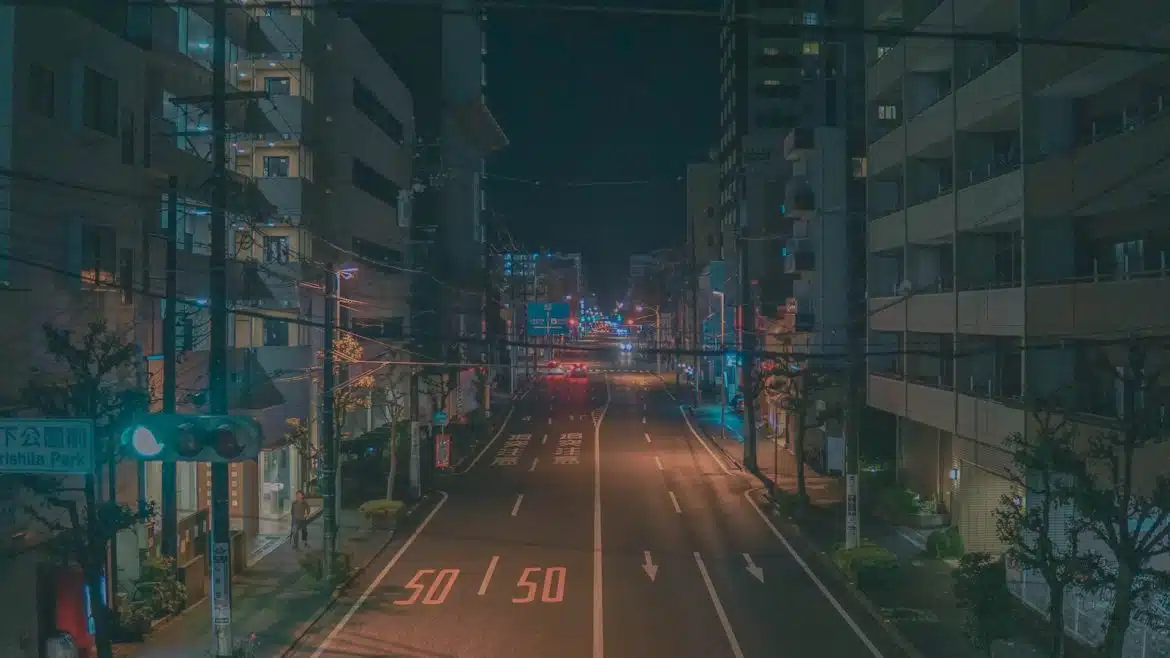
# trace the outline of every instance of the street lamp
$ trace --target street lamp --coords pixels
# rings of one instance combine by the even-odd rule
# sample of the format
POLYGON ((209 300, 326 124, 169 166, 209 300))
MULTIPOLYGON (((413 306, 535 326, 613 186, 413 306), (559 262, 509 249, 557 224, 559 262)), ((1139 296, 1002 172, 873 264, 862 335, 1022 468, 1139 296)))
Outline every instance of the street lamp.
POLYGON ((643 305, 637 305, 636 310, 641 313, 645 310, 649 310, 653 312, 655 320, 655 338, 656 366, 657 372, 660 374, 662 370, 661 363, 661 353, 660 348, 661 332, 659 306, 655 306, 647 307, 643 305))

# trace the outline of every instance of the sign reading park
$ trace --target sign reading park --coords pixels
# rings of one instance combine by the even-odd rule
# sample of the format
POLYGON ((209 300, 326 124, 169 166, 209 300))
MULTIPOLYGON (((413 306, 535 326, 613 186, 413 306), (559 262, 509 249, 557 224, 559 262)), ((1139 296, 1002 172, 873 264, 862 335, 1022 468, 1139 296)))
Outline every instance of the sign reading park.
POLYGON ((8 473, 71 474, 86 474, 95 472, 93 423, 85 420, 65 419, 10 419, 0 419, 0 472, 8 473))

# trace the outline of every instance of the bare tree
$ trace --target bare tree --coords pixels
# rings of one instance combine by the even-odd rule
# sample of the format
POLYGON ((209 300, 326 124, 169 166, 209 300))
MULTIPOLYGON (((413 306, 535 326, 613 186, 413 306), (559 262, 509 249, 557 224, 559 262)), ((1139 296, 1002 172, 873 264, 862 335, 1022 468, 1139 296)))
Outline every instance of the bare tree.
POLYGON ((778 400, 782 407, 793 421, 793 450, 796 462, 797 499, 802 504, 808 501, 806 481, 806 442, 808 430, 821 427, 825 422, 841 413, 840 405, 828 406, 819 394, 831 388, 833 383, 830 374, 811 369, 807 364, 794 359, 786 359, 777 362, 767 373, 762 373, 760 388, 772 398, 778 400))
POLYGON ((1154 567, 1154 559, 1170 554, 1170 477, 1164 474, 1153 475, 1148 482, 1140 482, 1137 469, 1149 456, 1147 449, 1165 441, 1163 414, 1168 401, 1162 373, 1149 367, 1148 347, 1136 342, 1128 344, 1125 365, 1118 367, 1103 361, 1100 365, 1113 376, 1123 397, 1118 430, 1101 432, 1089 437, 1087 449, 1075 465, 1073 499, 1078 514, 1072 531, 1086 532, 1106 547, 1111 554, 1098 561, 1094 575, 1096 584, 1112 594, 1112 604, 1100 653, 1108 658, 1122 658, 1127 633, 1133 618, 1155 621, 1150 611, 1155 599, 1170 590, 1170 575, 1154 567))
POLYGON ((396 475, 398 469, 399 435, 401 423, 408 419, 410 411, 409 390, 404 390, 403 385, 410 376, 409 369, 390 366, 391 370, 379 378, 378 388, 385 417, 390 428, 388 443, 389 458, 386 488, 386 499, 392 499, 396 475))
MULTIPOLYGON (((87 419, 94 423, 95 458, 97 470, 117 468, 120 429, 147 406, 147 393, 126 385, 136 352, 135 346, 101 322, 93 322, 79 336, 71 330, 44 324, 43 331, 47 352, 66 370, 62 378, 35 378, 21 391, 27 405, 50 417, 87 419)), ((62 513, 63 518, 55 518, 36 507, 26 505, 26 512, 56 534, 67 554, 81 566, 88 588, 89 604, 93 611, 98 658, 111 658, 114 616, 102 593, 102 579, 110 544, 119 531, 132 527, 152 514, 151 509, 137 510, 118 504, 116 500, 98 501, 94 476, 87 476, 83 487, 77 489, 65 477, 29 475, 19 477, 21 484, 62 513)))
POLYGON ((1083 582, 1096 565, 1096 557, 1082 548, 1081 534, 1074 527, 1062 526, 1057 521, 1061 513, 1072 504, 1072 473, 1078 460, 1074 445, 1075 434, 1064 419, 1057 419, 1053 414, 1037 411, 1033 415, 1038 430, 1029 437, 1017 433, 1006 440, 1006 447, 1011 451, 1013 466, 1008 477, 1024 496, 1005 495, 995 513, 997 533, 1006 546, 1005 557, 1017 563, 1020 569, 1039 574, 1047 586, 1049 594, 1047 620, 1050 658, 1061 658, 1065 653, 1064 602, 1069 588, 1083 582))

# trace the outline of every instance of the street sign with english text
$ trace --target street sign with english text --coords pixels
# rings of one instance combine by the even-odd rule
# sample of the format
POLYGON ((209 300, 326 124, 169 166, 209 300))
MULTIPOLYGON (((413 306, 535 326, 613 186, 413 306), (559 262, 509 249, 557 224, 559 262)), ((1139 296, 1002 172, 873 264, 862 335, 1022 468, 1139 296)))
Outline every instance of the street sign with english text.
POLYGON ((73 419, 0 419, 0 472, 15 473, 67 474, 89 474, 95 471, 93 425, 92 421, 73 419))

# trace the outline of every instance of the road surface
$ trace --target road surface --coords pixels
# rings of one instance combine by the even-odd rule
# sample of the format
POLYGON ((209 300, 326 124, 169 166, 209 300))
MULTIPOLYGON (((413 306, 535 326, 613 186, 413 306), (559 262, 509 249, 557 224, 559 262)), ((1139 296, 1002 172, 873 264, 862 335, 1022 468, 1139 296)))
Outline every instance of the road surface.
POLYGON ((595 374, 587 381, 550 376, 518 405, 509 423, 466 472, 444 480, 444 498, 414 535, 399 540, 336 607, 314 625, 293 654, 301 658, 399 657, 458 658, 790 658, 898 657, 903 655, 880 627, 832 580, 821 577, 795 554, 745 495, 756 483, 720 462, 719 455, 691 432, 676 403, 653 374, 595 374))

